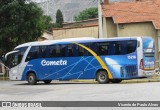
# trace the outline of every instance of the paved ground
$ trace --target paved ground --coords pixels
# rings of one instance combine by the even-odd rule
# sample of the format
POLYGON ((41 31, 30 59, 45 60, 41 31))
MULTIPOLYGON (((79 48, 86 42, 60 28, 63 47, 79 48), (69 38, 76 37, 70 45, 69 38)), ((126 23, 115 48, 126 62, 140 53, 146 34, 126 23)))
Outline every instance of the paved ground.
MULTIPOLYGON (((132 83, 111 84, 101 84, 78 82, 64 82, 52 81, 51 85, 46 85, 42 83, 38 83, 38 85, 30 86, 32 85, 27 85, 27 83, 23 81, 0 81, 0 101, 159 101, 160 99, 160 82, 156 82, 132 83)), ((63 109, 68 110, 69 110, 69 108, 56 108, 63 110, 63 109)), ((85 110, 92 109, 100 109, 98 108, 89 108, 85 110)), ((76 108, 78 110, 83 108, 76 108)), ((112 109, 117 109, 115 108, 109 108, 112 109)), ((70 109, 76 109, 72 108, 70 109)), ((103 109, 105 108, 100 108, 103 109)), ((127 108, 122 108, 125 109, 127 108)), ((138 108, 141 109, 143 108, 138 108)))

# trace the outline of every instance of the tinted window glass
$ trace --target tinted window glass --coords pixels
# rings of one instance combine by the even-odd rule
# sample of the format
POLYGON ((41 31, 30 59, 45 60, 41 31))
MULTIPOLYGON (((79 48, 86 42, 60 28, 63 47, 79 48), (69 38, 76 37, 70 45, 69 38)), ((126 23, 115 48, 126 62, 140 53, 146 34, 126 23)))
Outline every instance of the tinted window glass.
POLYGON ((103 43, 98 43, 98 54, 101 55, 107 55, 108 53, 109 43, 105 42, 103 43))
POLYGON ((31 48, 27 56, 26 61, 27 61, 39 58, 41 57, 39 46, 35 46, 31 47, 31 48))
MULTIPOLYGON (((42 46, 35 46, 31 47, 31 48, 27 56, 26 61, 38 58, 44 58, 61 57, 68 57, 85 56, 92 56, 90 52, 82 47, 74 44, 68 44, 62 45, 56 44, 58 45, 42 46)), ((99 55, 123 55, 131 53, 136 51, 137 45, 137 41, 132 40, 130 41, 117 41, 105 42, 101 42, 83 43, 82 45, 86 46, 87 47, 99 55)))
POLYGON ((14 52, 16 53, 9 54, 6 59, 6 65, 10 68, 17 66, 20 62, 21 58, 19 61, 19 52, 14 52))
POLYGON ((48 56, 51 57, 62 57, 64 54, 64 50, 65 50, 64 46, 58 45, 50 45, 48 50, 49 54, 48 56))
POLYGON ((131 53, 136 51, 137 45, 137 41, 133 40, 135 41, 127 41, 126 44, 127 50, 127 54, 131 53))
POLYGON ((40 54, 39 52, 40 56, 39 54, 40 58, 45 58, 49 57, 48 46, 41 46, 39 47, 40 51, 39 49, 40 54))
POLYGON ((14 49, 16 50, 19 50, 18 55, 18 63, 20 63, 26 50, 27 50, 28 46, 24 47, 14 49))
POLYGON ((74 56, 74 50, 73 45, 66 45, 66 50, 65 48, 66 51, 65 57, 66 55, 66 57, 70 57, 74 56))
POLYGON ((116 41, 106 42, 102 42, 98 43, 98 51, 99 55, 123 55, 131 53, 136 51, 137 45, 137 41, 133 41, 135 40, 131 41, 116 41))
POLYGON ((144 53, 144 56, 147 57, 154 57, 154 53, 150 52, 152 53, 147 52, 149 53, 144 53))
MULTIPOLYGON (((91 56, 90 52, 82 47, 80 45, 78 48, 78 52, 79 54, 77 55, 82 56, 91 56)), ((89 48, 90 48, 91 44, 89 43, 83 43, 85 44, 81 44, 83 45, 89 48)))

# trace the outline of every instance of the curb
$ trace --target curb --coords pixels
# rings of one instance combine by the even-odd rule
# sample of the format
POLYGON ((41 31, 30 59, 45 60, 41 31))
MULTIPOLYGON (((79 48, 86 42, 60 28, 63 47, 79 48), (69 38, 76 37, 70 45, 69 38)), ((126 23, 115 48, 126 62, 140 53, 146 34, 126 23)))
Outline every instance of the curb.
POLYGON ((0 80, 9 80, 9 78, 6 78, 0 77, 0 80))
POLYGON ((139 83, 152 82, 160 82, 160 79, 134 79, 130 80, 125 80, 120 83, 139 83))
MULTIPOLYGON (((159 77, 157 78, 149 78, 145 79, 147 78, 143 79, 134 79, 128 80, 124 80, 120 83, 122 84, 125 83, 123 84, 128 83, 139 83, 152 82, 160 82, 160 78, 159 77)), ((99 83, 93 79, 91 80, 70 80, 73 82, 77 82, 90 83, 99 83)), ((117 84, 118 84, 118 83, 117 82, 117 84)))
MULTIPOLYGON (((152 77, 152 78, 138 79, 136 79, 124 80, 120 83, 122 84, 129 83, 139 83, 152 82, 160 82, 160 77, 152 77)), ((70 80, 70 82, 76 82, 89 83, 97 84, 98 83, 95 79, 92 79, 88 80, 70 80)), ((3 80, 1 81, 6 81, 10 79, 8 78, 6 78, 0 77, 0 81, 3 80)), ((117 82, 117 84, 118 84, 118 83, 117 82)))

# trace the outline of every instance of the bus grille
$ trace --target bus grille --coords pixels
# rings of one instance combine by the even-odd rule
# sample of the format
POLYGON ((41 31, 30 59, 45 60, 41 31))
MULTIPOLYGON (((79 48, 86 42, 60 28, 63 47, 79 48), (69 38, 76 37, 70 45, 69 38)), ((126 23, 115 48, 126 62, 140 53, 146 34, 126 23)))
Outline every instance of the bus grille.
POLYGON ((126 74, 127 72, 126 77, 130 77, 137 76, 137 66, 135 65, 128 65, 130 66, 125 66, 126 74))
POLYGON ((127 74, 128 77, 135 76, 137 76, 137 66, 135 65, 130 65, 132 66, 127 66, 125 67, 127 74))

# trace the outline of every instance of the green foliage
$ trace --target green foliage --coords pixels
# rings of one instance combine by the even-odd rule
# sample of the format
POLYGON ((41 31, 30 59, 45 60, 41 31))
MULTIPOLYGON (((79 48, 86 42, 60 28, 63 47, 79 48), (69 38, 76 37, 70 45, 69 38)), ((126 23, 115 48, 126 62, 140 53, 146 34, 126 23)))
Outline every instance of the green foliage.
POLYGON ((27 2, 27 0, 0 0, 0 55, 1 55, 11 50, 16 46, 22 43, 32 41, 37 40, 38 37, 40 37, 45 29, 48 29, 48 27, 51 21, 51 18, 47 16, 44 16, 43 13, 42 9, 38 7, 35 3, 31 2, 27 2))
POLYGON ((56 22, 55 27, 60 28, 64 27, 63 26, 63 21, 64 23, 63 16, 63 15, 60 9, 58 9, 56 15, 56 22))
POLYGON ((78 16, 75 16, 75 21, 88 20, 86 19, 98 18, 98 8, 89 8, 87 9, 86 9, 81 12, 80 13, 78 16))
POLYGON ((50 16, 47 16, 43 15, 43 21, 45 24, 45 29, 49 31, 50 32, 52 32, 53 24, 51 23, 52 19, 50 16))

